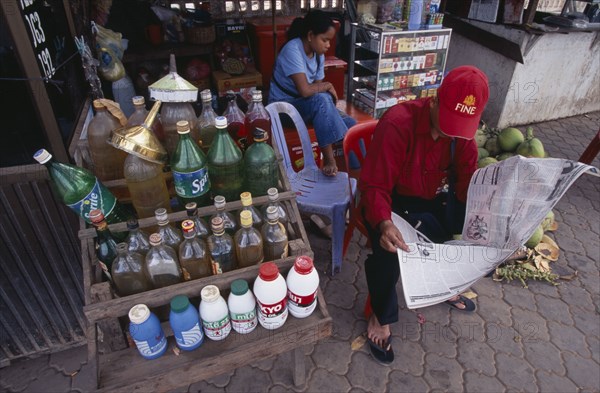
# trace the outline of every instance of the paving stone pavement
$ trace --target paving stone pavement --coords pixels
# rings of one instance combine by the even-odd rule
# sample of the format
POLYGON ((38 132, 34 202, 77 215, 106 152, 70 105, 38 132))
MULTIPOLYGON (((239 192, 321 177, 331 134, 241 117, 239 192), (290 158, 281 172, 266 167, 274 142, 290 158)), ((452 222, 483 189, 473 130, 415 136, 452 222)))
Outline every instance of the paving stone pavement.
MULTIPOLYGON (((391 367, 382 367, 372 360, 366 346, 353 351, 350 343, 367 329, 362 310, 367 294, 363 264, 369 252, 365 238, 355 232, 347 253, 341 274, 329 277, 330 242, 312 231, 309 235, 326 300, 333 319, 333 336, 305 349, 307 380, 303 387, 294 387, 292 379, 292 352, 257 362, 228 373, 178 389, 173 392, 247 392, 258 391, 281 392, 422 392, 462 391, 479 392, 600 392, 600 179, 585 175, 579 179, 554 208, 560 228, 552 234, 563 252, 555 267, 566 274, 578 272, 574 278, 555 287, 547 283, 531 282, 526 290, 517 282, 499 283, 485 277, 471 288, 477 295, 478 310, 470 315, 440 305, 418 310, 409 310, 401 303, 400 322, 392 327, 396 360, 391 367), (424 324, 419 324, 419 314, 426 319, 424 324)), ((81 347, 59 353, 16 362, 0 371, 0 392, 87 392, 93 376, 86 366, 86 348, 81 347)), ((532 125, 552 157, 577 159, 597 131, 600 124, 600 112, 532 125)), ((593 164, 600 167, 597 157, 593 164)))

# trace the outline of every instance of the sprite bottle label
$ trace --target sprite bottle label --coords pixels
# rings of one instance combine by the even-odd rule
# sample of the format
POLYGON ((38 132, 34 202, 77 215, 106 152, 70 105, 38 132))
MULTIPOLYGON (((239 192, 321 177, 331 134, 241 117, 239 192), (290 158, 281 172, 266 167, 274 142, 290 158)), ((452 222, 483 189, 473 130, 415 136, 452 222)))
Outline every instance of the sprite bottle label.
POLYGON ((172 171, 175 187, 176 194, 183 198, 192 198, 204 195, 210 190, 210 182, 207 168, 204 167, 193 172, 184 172, 172 171))
POLYGON ((96 180, 96 183, 89 193, 81 200, 75 203, 66 205, 83 218, 87 223, 91 223, 89 218, 89 214, 91 210, 97 209, 101 210, 105 217, 108 217, 113 210, 117 202, 115 197, 103 184, 96 180))

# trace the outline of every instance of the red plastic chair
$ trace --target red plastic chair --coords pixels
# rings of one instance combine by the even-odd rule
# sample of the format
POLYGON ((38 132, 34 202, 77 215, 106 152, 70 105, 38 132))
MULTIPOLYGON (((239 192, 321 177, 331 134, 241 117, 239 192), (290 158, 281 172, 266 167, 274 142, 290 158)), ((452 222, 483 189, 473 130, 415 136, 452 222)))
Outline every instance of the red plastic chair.
MULTIPOLYGON (((349 176, 349 182, 351 177, 358 179, 360 175, 360 169, 350 169, 350 152, 353 152, 361 166, 368 151, 375 128, 379 120, 371 120, 366 122, 360 123, 355 125, 348 130, 343 142, 343 149, 346 166, 349 176), (361 145, 361 141, 365 149, 364 154, 361 145)), ((345 231, 342 255, 345 255, 348 246, 353 234, 354 229, 358 229, 362 234, 368 237, 368 233, 362 219, 358 205, 358 199, 356 195, 351 195, 351 199, 349 212, 350 216, 349 223, 345 231)))

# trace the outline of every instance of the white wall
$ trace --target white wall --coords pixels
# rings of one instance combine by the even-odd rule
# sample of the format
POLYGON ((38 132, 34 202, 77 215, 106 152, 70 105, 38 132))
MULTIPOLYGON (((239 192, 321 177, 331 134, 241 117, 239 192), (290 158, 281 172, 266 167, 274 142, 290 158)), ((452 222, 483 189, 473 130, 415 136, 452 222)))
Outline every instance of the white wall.
POLYGON ((465 37, 453 32, 447 63, 447 70, 466 64, 472 64, 482 69, 488 76, 490 84, 490 100, 482 118, 492 126, 505 127, 509 125, 519 125, 565 117, 600 110, 600 39, 597 32, 590 33, 580 32, 565 34, 544 34, 535 43, 531 43, 533 36, 526 32, 505 26, 472 21, 476 25, 519 44, 523 53, 531 42, 530 50, 525 56, 525 64, 520 64, 478 44, 465 37))

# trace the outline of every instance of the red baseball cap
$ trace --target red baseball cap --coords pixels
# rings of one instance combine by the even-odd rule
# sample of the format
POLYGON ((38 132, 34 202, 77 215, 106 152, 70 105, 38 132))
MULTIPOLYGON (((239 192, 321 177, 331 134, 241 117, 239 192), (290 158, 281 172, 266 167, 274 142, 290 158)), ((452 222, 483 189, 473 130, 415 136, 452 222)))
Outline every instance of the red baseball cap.
POLYGON ((473 66, 461 66, 450 71, 444 79, 437 93, 439 105, 439 118, 440 128, 443 133, 449 136, 467 139, 473 139, 479 124, 481 116, 489 97, 488 77, 480 70, 473 66))

